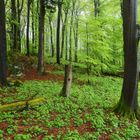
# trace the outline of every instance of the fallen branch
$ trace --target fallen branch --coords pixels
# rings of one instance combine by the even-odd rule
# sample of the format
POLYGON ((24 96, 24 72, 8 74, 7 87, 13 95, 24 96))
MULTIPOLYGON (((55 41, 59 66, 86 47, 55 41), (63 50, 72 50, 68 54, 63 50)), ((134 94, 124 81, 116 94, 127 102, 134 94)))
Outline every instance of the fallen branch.
POLYGON ((29 100, 21 101, 14 103, 7 104, 3 105, 0 105, 0 111, 7 111, 18 110, 24 108, 28 106, 36 105, 37 104, 42 104, 40 103, 45 102, 45 99, 43 98, 36 98, 38 99, 29 100))

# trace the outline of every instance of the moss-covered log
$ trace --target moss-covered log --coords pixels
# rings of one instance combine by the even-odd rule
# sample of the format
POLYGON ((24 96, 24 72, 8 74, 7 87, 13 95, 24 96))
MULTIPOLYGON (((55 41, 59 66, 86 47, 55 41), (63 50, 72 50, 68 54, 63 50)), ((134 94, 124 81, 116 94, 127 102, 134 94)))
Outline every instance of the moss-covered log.
POLYGON ((27 105, 30 106, 31 106, 43 103, 45 100, 44 98, 36 98, 38 99, 29 100, 21 101, 13 103, 2 105, 0 105, 0 111, 9 111, 18 110, 23 108, 27 106, 27 105))

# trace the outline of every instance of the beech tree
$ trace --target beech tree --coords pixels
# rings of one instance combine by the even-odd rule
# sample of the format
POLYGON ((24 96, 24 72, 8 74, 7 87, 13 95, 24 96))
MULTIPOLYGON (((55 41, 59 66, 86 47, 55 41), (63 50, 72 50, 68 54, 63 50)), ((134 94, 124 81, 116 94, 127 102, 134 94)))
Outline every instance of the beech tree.
POLYGON ((115 112, 122 114, 124 116, 129 115, 127 116, 132 117, 137 116, 138 108, 138 81, 139 77, 138 62, 138 36, 137 17, 136 13, 137 9, 137 0, 123 0, 122 6, 123 24, 123 30, 124 48, 124 77, 122 91, 121 97, 119 102, 115 110, 115 112))
POLYGON ((18 23, 17 34, 17 38, 18 42, 17 40, 17 45, 18 49, 17 47, 18 51, 21 51, 21 14, 23 9, 24 1, 24 0, 21 1, 21 5, 20 2, 20 0, 17 0, 17 17, 18 23))
POLYGON ((3 85, 7 84, 6 83, 6 74, 7 70, 6 63, 6 34, 5 19, 5 9, 4 0, 0 0, 0 83, 3 85))
POLYGON ((78 50, 79 42, 78 44, 79 40, 79 17, 81 13, 81 9, 84 8, 80 6, 79 3, 81 1, 76 1, 75 5, 76 5, 74 10, 75 24, 74 22, 75 25, 73 29, 74 37, 74 46, 75 44, 74 53, 74 61, 77 62, 78 62, 78 50))
POLYGON ((56 45, 56 55, 57 53, 56 57, 57 63, 60 64, 60 23, 61 17, 62 7, 62 3, 63 1, 62 0, 58 0, 58 11, 57 24, 57 32, 56 45))
POLYGON ((50 35, 51 45, 51 49, 52 57, 54 57, 54 50, 55 52, 54 48, 54 44, 53 35, 53 31, 52 20, 52 16, 51 11, 48 15, 48 18, 50 30, 50 35))
POLYGON ((14 50, 18 50, 18 45, 17 47, 18 43, 18 42, 17 38, 18 40, 17 31, 18 31, 17 28, 18 30, 17 23, 17 12, 16 8, 17 10, 16 5, 16 0, 11 0, 11 49, 14 50))
POLYGON ((34 0, 32 0, 31 9, 32 17, 31 15, 32 19, 32 51, 34 54, 35 44, 35 7, 34 0))
POLYGON ((26 36, 26 43, 27 51, 26 55, 29 56, 30 54, 29 41, 29 34, 30 20, 30 12, 31 0, 28 0, 27 3, 27 23, 26 36))
POLYGON ((73 33, 72 35, 73 32, 72 32, 74 17, 73 19, 75 7, 75 0, 72 0, 71 10, 71 14, 70 17, 71 15, 70 22, 70 26, 69 33, 70 31, 69 36, 69 61, 72 61, 72 48, 73 50, 72 45, 72 37, 73 33))
POLYGON ((66 46, 65 41, 65 37, 66 35, 65 34, 67 26, 68 16, 70 4, 70 1, 65 1, 63 4, 64 17, 64 21, 62 18, 62 35, 61 48, 61 58, 63 58, 64 52, 64 43, 66 46))
POLYGON ((40 0, 40 7, 39 22, 39 40, 38 55, 38 73, 41 74, 44 72, 44 25, 45 19, 44 21, 45 13, 45 0, 40 0))

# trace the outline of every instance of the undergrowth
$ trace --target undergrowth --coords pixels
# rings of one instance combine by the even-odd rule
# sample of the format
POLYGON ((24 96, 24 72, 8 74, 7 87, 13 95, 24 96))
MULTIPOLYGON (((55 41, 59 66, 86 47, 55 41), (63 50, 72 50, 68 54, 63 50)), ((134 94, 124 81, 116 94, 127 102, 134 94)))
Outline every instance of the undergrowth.
POLYGON ((68 98, 60 97, 59 93, 62 87, 62 82, 44 81, 28 81, 22 84, 21 86, 13 88, 13 91, 9 92, 10 89, 0 89, 0 95, 3 100, 0 101, 1 104, 4 104, 16 101, 24 100, 35 94, 36 94, 35 98, 44 97, 46 101, 40 105, 33 106, 28 110, 18 111, 4 112, 0 112, 0 139, 2 140, 6 139, 23 140, 40 139, 44 140, 61 139, 67 140, 74 139, 74 140, 103 139, 120 140, 139 139, 140 135, 139 121, 133 121, 122 118, 113 113, 111 109, 118 101, 120 96, 121 91, 122 79, 118 78, 108 77, 90 77, 91 84, 89 85, 87 84, 88 76, 84 75, 75 74, 71 92, 71 96, 68 98), (5 96, 2 95, 5 94, 5 96))

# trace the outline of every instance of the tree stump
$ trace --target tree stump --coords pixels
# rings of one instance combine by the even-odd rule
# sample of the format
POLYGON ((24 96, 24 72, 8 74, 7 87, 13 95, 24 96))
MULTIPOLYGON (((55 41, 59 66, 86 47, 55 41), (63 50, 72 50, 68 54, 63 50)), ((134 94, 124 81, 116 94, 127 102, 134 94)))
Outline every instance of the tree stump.
POLYGON ((69 97, 70 93, 71 86, 72 82, 72 65, 70 64, 66 65, 65 66, 65 74, 63 87, 61 93, 61 95, 65 97, 69 97))

